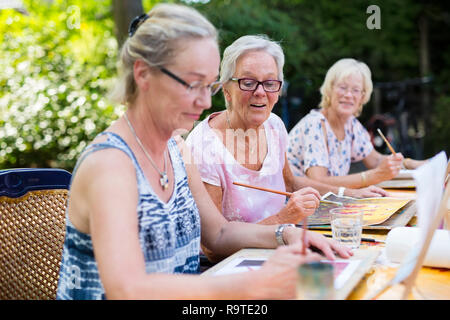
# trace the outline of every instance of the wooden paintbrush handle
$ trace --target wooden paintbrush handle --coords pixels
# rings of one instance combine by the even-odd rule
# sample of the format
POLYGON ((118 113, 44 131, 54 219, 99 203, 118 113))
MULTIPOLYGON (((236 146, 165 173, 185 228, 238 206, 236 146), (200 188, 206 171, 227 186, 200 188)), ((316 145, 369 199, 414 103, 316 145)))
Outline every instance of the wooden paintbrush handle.
POLYGON ((247 188, 251 188, 263 191, 274 193, 287 196, 288 197, 292 196, 292 193, 286 192, 270 189, 254 186, 237 182, 233 182, 233 184, 240 186, 247 187, 247 188))

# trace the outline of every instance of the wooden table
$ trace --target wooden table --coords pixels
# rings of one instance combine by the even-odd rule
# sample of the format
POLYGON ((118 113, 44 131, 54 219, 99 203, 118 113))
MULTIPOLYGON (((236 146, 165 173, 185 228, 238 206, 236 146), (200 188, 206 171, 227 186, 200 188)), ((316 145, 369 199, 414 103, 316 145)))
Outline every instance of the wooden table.
MULTIPOLYGON (((432 299, 437 300, 441 299, 446 300, 450 299, 450 269, 425 267, 422 267, 416 280, 415 286, 409 299, 422 300, 432 299)), ((385 265, 378 260, 358 285, 347 298, 353 300, 359 300, 363 299, 379 289, 395 275, 397 268, 385 265)), ((391 288, 381 295, 378 299, 400 299, 402 292, 402 285, 391 288)), ((415 190, 399 190, 393 189, 388 191, 392 197, 397 197, 415 199, 415 190)), ((363 237, 365 236, 383 240, 387 238, 387 232, 376 232, 367 230, 363 232, 363 237)), ((417 222, 415 216, 408 224, 408 226, 415 226, 417 222)), ((374 246, 381 250, 386 244, 383 243, 378 243, 374 246)), ((366 247, 374 248, 367 243, 362 245, 362 250, 366 247)))
MULTIPOLYGON (((437 300, 442 299, 446 300, 450 298, 450 269, 422 267, 416 280, 416 284, 409 298, 418 300, 427 299, 437 300)), ((390 264, 386 264, 386 260, 382 259, 383 255, 381 255, 371 266, 358 284, 354 288, 350 294, 344 293, 348 300, 361 300, 365 299, 382 287, 395 275, 397 268, 390 264)), ((238 257, 245 258, 245 257, 266 256, 270 255, 273 250, 261 249, 243 249, 208 270, 205 274, 211 274, 220 269, 233 259, 238 257)), ((379 299, 400 299, 403 287, 399 286, 390 288, 379 297, 379 299)), ((384 241, 389 230, 363 230, 363 237, 366 237, 384 241)), ((390 196, 404 198, 415 199, 415 190, 389 190, 390 196)), ((370 243, 364 241, 361 245, 360 250, 377 250, 381 252, 385 245, 383 242, 370 243)), ((416 226, 416 217, 413 217, 407 226, 416 226)), ((330 233, 330 231, 316 231, 322 233, 330 233)))

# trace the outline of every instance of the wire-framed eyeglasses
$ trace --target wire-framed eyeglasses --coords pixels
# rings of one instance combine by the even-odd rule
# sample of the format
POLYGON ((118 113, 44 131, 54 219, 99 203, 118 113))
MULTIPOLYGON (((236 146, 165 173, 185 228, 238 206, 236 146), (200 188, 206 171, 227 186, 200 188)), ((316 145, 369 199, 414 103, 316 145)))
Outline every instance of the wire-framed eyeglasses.
POLYGON ((344 95, 348 92, 349 92, 354 96, 358 97, 362 95, 364 92, 364 90, 360 88, 354 87, 349 87, 346 85, 338 84, 337 86, 336 84, 336 89, 340 94, 344 94, 344 95))
POLYGON ((254 79, 248 78, 230 78, 231 81, 235 81, 239 83, 239 88, 244 91, 255 91, 260 84, 262 85, 263 89, 267 92, 277 92, 281 89, 282 83, 282 81, 278 80, 271 80, 258 81, 254 79))
POLYGON ((190 91, 200 93, 205 89, 209 92, 211 96, 215 95, 221 88, 222 87, 222 83, 218 81, 216 81, 207 85, 205 85, 200 81, 196 81, 190 84, 163 67, 159 67, 159 68, 162 72, 170 77, 184 86, 190 91))

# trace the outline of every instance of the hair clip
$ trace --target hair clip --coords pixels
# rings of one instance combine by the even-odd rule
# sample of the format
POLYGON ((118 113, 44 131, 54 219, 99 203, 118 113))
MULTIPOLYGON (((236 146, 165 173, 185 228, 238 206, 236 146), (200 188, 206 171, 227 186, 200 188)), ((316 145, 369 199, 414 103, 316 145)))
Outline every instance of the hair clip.
POLYGON ((148 19, 150 17, 145 13, 143 14, 135 17, 130 24, 128 31, 129 37, 132 37, 141 23, 148 19))

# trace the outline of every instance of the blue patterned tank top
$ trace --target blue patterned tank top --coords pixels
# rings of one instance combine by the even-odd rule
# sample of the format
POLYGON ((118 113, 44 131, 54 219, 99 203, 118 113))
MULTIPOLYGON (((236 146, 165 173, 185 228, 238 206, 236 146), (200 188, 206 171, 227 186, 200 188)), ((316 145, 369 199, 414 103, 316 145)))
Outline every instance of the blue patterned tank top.
MULTIPOLYGON (((99 135, 107 135, 107 141, 88 146, 74 169, 74 174, 84 158, 92 152, 108 148, 116 148, 126 153, 131 159, 136 170, 138 197, 137 213, 139 238, 140 244, 145 261, 146 273, 199 273, 200 234, 200 221, 198 209, 189 188, 185 167, 175 141, 171 138, 168 142, 168 149, 174 172, 175 181, 173 194, 167 203, 162 202, 153 191, 150 185, 130 148, 122 138, 116 134, 109 132, 104 132, 99 135)), ((71 223, 66 212, 66 232, 59 278, 57 294, 57 299, 107 299, 99 275, 90 235, 79 232, 71 223)))

